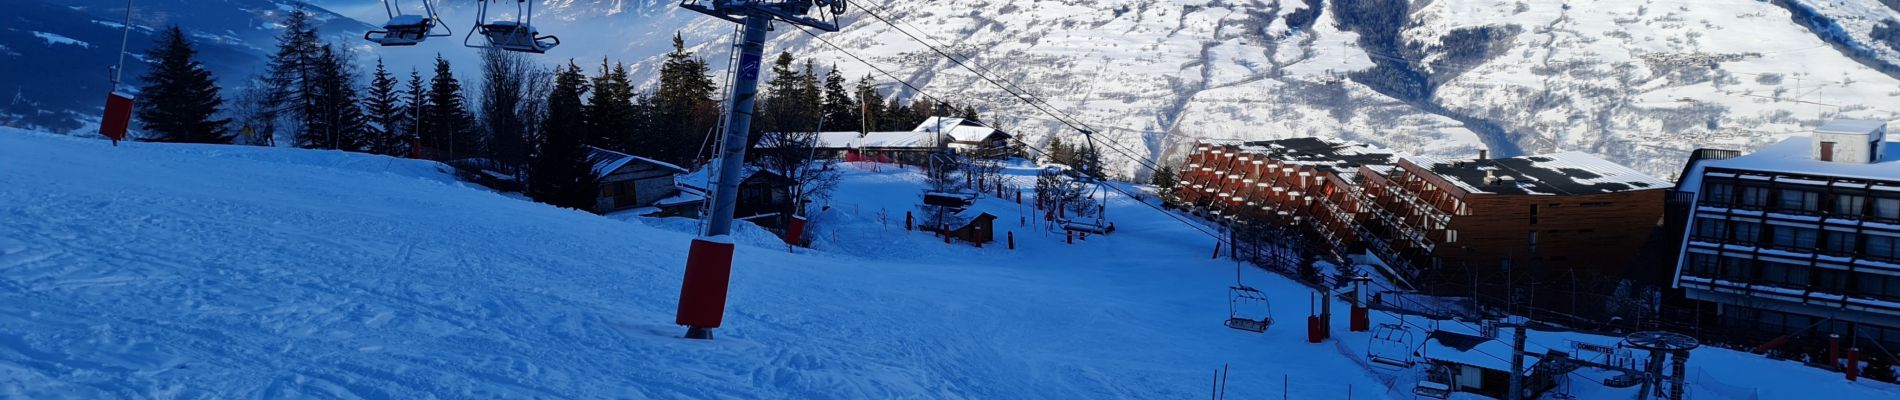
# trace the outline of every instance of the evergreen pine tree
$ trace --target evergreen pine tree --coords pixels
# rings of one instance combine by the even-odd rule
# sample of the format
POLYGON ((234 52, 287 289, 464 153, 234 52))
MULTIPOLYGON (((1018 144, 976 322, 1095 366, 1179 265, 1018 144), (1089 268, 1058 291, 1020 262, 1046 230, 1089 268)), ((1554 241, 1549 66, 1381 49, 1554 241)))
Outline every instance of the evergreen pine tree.
POLYGON ((370 141, 368 151, 375 154, 392 155, 402 155, 406 149, 403 133, 409 125, 410 112, 406 108, 399 90, 397 78, 385 68, 384 61, 379 58, 374 71, 368 93, 367 116, 371 123, 369 134, 370 141))
POLYGON ((194 59, 196 53, 179 27, 173 26, 162 34, 158 45, 147 52, 148 59, 156 60, 151 70, 142 78, 146 85, 141 88, 137 115, 146 134, 141 140, 165 142, 210 143, 231 144, 233 139, 227 128, 230 119, 215 119, 223 102, 211 73, 198 61, 194 59))
POLYGON ((798 106, 790 117, 793 122, 792 131, 803 132, 809 132, 819 129, 820 118, 824 111, 824 94, 812 61, 807 59, 798 78, 795 102, 798 106))
POLYGON ((277 121, 275 126, 296 136, 308 135, 307 127, 301 126, 317 108, 314 92, 316 68, 320 61, 320 44, 315 27, 310 20, 311 16, 304 8, 303 2, 299 2, 283 21, 284 29, 278 37, 277 51, 268 61, 266 75, 263 81, 266 88, 265 113, 267 117, 277 121))
POLYGON ((349 151, 364 151, 370 142, 367 138, 368 125, 356 95, 355 78, 353 68, 354 62, 347 53, 335 51, 334 46, 322 45, 319 50, 319 56, 312 69, 312 83, 310 95, 313 107, 303 118, 304 130, 295 136, 295 145, 302 148, 338 149, 349 151))
POLYGON ((544 119, 542 140, 531 165, 528 194, 537 201, 561 207, 589 210, 594 206, 597 177, 593 170, 594 162, 585 143, 589 129, 584 117, 585 111, 580 95, 588 90, 588 79, 577 65, 571 63, 564 67, 558 67, 554 86, 548 98, 548 118, 544 119))
POLYGON ((973 121, 980 121, 980 116, 976 110, 973 106, 966 105, 962 110, 959 116, 961 118, 973 121))
POLYGON ((1175 187, 1176 178, 1175 177, 1175 172, 1172 166, 1162 166, 1152 177, 1151 183, 1158 188, 1163 190, 1163 194, 1175 187))
POLYGON ((654 94, 652 113, 649 117, 653 129, 641 133, 642 150, 651 149, 652 158, 674 163, 686 163, 691 161, 701 140, 716 124, 718 109, 714 99, 716 87, 706 62, 684 48, 683 40, 677 33, 673 41, 674 51, 668 54, 662 66, 658 88, 654 94))
POLYGON ((793 69, 794 57, 788 52, 782 52, 775 60, 771 69, 772 78, 766 82, 761 101, 757 104, 748 139, 749 146, 756 146, 765 132, 776 132, 796 125, 797 99, 801 78, 797 70, 793 69))
POLYGON ((886 115, 885 106, 885 101, 873 84, 873 78, 868 74, 859 81, 856 88, 856 94, 860 105, 859 114, 860 120, 855 122, 859 128, 859 132, 882 131, 884 125, 883 121, 886 115))
POLYGON ((885 117, 880 120, 880 127, 876 130, 885 131, 906 131, 915 128, 916 124, 911 122, 915 119, 910 113, 911 109, 907 106, 901 103, 897 97, 892 97, 885 107, 886 112, 885 117))
POLYGON ((909 117, 912 118, 901 125, 905 127, 903 130, 907 130, 915 127, 921 124, 929 118, 939 116, 941 106, 928 98, 914 100, 910 105, 909 117))
POLYGON ((595 146, 622 152, 633 153, 636 146, 635 140, 644 136, 636 129, 639 122, 633 104, 634 91, 629 72, 624 64, 617 63, 610 67, 604 58, 597 76, 593 78, 592 90, 584 109, 588 143, 595 146))
POLYGON ((1072 154, 1073 150, 1063 143, 1060 137, 1053 137, 1046 147, 1047 151, 1047 162, 1068 165, 1073 159, 1072 154))
POLYGON ((859 107, 856 100, 852 98, 852 93, 846 89, 846 81, 835 66, 828 71, 825 80, 823 101, 824 115, 824 130, 840 131, 850 129, 837 129, 834 127, 850 127, 859 125, 859 107))
POLYGON ((450 160, 474 156, 480 144, 471 124, 472 116, 468 110, 460 82, 454 77, 451 65, 447 60, 438 55, 435 65, 434 74, 429 84, 426 107, 423 113, 423 143, 437 152, 437 158, 450 160))
POLYGON ((405 120, 409 125, 403 129, 404 134, 399 138, 403 143, 403 148, 407 149, 409 155, 413 157, 418 155, 424 147, 421 140, 423 127, 421 123, 428 103, 427 97, 428 93, 424 86, 419 70, 412 68, 405 94, 407 95, 404 106, 407 116, 405 120))

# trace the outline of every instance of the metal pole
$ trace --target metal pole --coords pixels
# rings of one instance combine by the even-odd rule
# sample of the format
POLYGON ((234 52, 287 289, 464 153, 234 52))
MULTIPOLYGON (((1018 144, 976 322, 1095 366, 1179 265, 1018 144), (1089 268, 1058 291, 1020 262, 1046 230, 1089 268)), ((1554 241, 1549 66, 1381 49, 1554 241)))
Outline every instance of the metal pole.
POLYGON ((118 55, 118 64, 114 69, 112 78, 111 78, 114 92, 118 90, 118 85, 121 81, 123 70, 125 55, 127 51, 129 40, 129 35, 131 28, 133 8, 133 0, 127 1, 122 40, 122 45, 118 55))
POLYGON ((743 37, 737 75, 732 91, 730 112, 720 143, 722 147, 717 179, 714 183, 712 210, 702 236, 694 240, 690 248, 676 316, 677 324, 689 326, 685 337, 692 339, 712 339, 712 330, 719 326, 723 319, 734 245, 729 237, 738 191, 757 88, 763 47, 772 17, 762 11, 754 10, 745 14, 743 37))
POLYGON ((718 179, 715 183, 714 205, 704 237, 714 237, 729 234, 737 195, 739 180, 742 172, 748 134, 755 104, 761 60, 766 33, 769 29, 770 16, 752 14, 745 18, 738 77, 734 84, 731 112, 722 136, 721 158, 718 169, 718 179))
POLYGON ((1505 398, 1509 400, 1518 400, 1523 398, 1523 378, 1524 349, 1526 340, 1525 327, 1521 324, 1513 325, 1514 331, 1513 348, 1511 362, 1511 375, 1509 381, 1509 393, 1505 398))

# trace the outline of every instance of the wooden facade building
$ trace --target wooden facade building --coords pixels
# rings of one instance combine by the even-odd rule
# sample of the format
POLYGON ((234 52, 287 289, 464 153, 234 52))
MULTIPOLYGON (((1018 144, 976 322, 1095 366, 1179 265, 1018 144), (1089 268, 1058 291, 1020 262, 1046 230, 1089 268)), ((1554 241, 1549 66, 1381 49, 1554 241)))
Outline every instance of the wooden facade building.
POLYGON ((1663 215, 1665 197, 1672 184, 1577 151, 1512 158, 1451 161, 1400 155, 1370 145, 1318 138, 1295 138, 1265 141, 1199 144, 1188 158, 1176 193, 1179 205, 1216 220, 1284 224, 1301 230, 1316 253, 1340 261, 1360 260, 1375 265, 1400 284, 1432 292, 1470 294, 1472 284, 1504 286, 1509 280, 1499 272, 1511 267, 1568 275, 1615 274, 1630 264, 1663 215))

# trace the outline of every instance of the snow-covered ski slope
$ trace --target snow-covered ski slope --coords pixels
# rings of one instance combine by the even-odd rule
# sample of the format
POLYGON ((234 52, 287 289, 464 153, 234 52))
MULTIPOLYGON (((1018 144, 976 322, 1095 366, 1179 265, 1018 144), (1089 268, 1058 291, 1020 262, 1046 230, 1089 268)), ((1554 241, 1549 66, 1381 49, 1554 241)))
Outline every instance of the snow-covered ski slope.
MULTIPOLYGON (((1014 204, 991 198, 983 206, 1002 214, 998 229, 1015 232, 1019 250, 950 244, 902 229, 903 212, 917 202, 918 175, 891 167, 846 166, 845 182, 818 221, 819 248, 792 253, 763 239, 739 248, 726 326, 712 342, 682 340, 672 319, 690 223, 612 219, 530 203, 454 181, 434 163, 334 152, 219 146, 105 142, 0 128, 0 398, 318 398, 1007 399, 1200 398, 1208 395, 1212 369, 1229 364, 1229 398, 1408 398, 1409 378, 1372 374, 1363 367, 1366 335, 1345 332, 1345 305, 1335 304, 1337 340, 1315 345, 1302 341, 1309 293, 1289 281, 1247 269, 1244 280, 1271 294, 1278 323, 1264 335, 1226 329, 1226 288, 1234 280, 1231 261, 1208 260, 1214 242, 1178 221, 1121 197, 1108 206, 1119 232, 1067 245, 1058 236, 1022 226, 1014 204)), ((1830 372, 1709 348, 1691 359, 1696 398, 1893 398, 1900 388, 1872 382, 1849 383, 1830 372)), ((1581 398, 1629 398, 1632 392, 1603 390, 1579 377, 1572 384, 1581 398)), ((1585 335, 1537 333, 1531 341, 1555 346, 1565 339, 1614 341, 1585 335)))

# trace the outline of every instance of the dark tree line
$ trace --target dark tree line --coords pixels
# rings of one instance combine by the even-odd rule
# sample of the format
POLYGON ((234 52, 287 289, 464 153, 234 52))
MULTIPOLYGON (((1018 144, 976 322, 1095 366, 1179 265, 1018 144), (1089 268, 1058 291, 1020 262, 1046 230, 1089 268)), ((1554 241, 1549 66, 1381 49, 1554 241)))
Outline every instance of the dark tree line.
MULTIPOLYGON (((627 65, 602 60, 592 76, 572 61, 548 70, 517 53, 484 50, 477 83, 465 86, 448 60, 438 55, 429 75, 411 69, 406 81, 378 60, 371 71, 360 71, 350 51, 321 39, 308 12, 298 9, 288 14, 267 68, 242 91, 235 114, 240 120, 218 119, 223 101, 209 72, 198 62, 183 33, 174 29, 150 55, 158 64, 147 77, 139 115, 149 141, 232 143, 241 137, 246 144, 274 146, 280 136, 296 147, 446 160, 460 168, 480 168, 522 179, 525 192, 536 200, 564 207, 591 208, 598 180, 589 146, 695 167, 713 155, 706 151, 721 119, 720 88, 706 61, 688 49, 677 34, 650 87, 636 84, 627 65)), ((751 139, 757 145, 763 132, 793 132, 770 139, 772 160, 755 160, 795 177, 819 178, 803 186, 801 197, 822 197, 828 169, 807 167, 817 131, 868 131, 909 130, 933 115, 976 117, 975 110, 921 100, 908 103, 886 97, 869 76, 853 84, 834 67, 820 71, 811 61, 798 65, 790 54, 780 54, 762 93, 751 139)))

